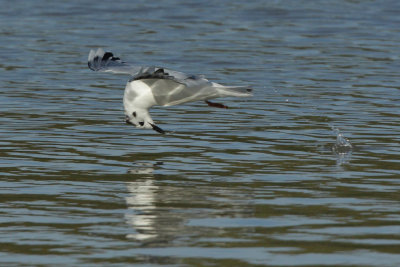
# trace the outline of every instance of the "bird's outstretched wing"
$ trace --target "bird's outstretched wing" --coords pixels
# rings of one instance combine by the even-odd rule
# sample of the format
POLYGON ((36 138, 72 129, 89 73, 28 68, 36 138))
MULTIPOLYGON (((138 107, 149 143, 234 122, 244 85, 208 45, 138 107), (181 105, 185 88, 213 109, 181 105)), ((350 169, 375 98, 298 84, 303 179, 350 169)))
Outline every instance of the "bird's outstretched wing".
POLYGON ((201 75, 188 75, 184 73, 159 67, 149 66, 138 66, 122 61, 119 57, 115 57, 112 52, 106 52, 100 48, 96 50, 91 50, 88 57, 88 66, 91 70, 95 71, 128 74, 133 77, 129 81, 145 79, 165 79, 172 80, 178 83, 183 84, 187 86, 194 86, 203 85, 210 82, 201 75))
POLYGON ((106 72, 118 73, 127 74, 134 76, 139 73, 142 67, 132 65, 128 63, 124 62, 119 58, 114 56, 112 52, 106 52, 100 48, 96 50, 91 50, 88 57, 88 66, 91 70, 95 71, 106 72))

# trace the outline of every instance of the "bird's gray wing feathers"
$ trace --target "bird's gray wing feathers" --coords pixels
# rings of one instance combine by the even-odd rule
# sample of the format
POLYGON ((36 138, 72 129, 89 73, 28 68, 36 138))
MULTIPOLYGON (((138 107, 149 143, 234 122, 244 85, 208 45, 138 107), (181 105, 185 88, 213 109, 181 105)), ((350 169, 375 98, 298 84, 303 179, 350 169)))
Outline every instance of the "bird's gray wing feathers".
POLYGON ((195 86, 189 86, 175 81, 171 79, 147 78, 145 79, 140 79, 139 81, 147 85, 151 90, 155 101, 157 105, 162 106, 169 106, 176 105, 199 100, 211 99, 219 96, 219 92, 212 85, 208 86, 203 85, 195 86))
POLYGON ((138 80, 153 79, 161 79, 170 80, 183 85, 190 87, 209 84, 210 82, 202 76, 188 75, 184 73, 164 68, 158 67, 143 67, 130 81, 138 80))
POLYGON ((91 70, 95 71, 128 74, 132 76, 131 81, 135 80, 150 79, 165 79, 172 80, 178 83, 183 84, 187 86, 193 86, 204 85, 210 82, 201 75, 188 75, 184 73, 159 67, 155 67, 153 66, 149 67, 139 66, 132 65, 126 62, 122 61, 119 57, 115 57, 112 52, 106 52, 100 48, 96 50, 91 50, 88 57, 88 66, 91 70))
POLYGON ((112 52, 106 52, 100 48, 96 50, 91 50, 88 57, 88 66, 91 70, 95 71, 106 72, 118 73, 127 74, 134 76, 140 72, 143 67, 131 65, 131 64, 124 62, 119 58, 114 56, 112 52))

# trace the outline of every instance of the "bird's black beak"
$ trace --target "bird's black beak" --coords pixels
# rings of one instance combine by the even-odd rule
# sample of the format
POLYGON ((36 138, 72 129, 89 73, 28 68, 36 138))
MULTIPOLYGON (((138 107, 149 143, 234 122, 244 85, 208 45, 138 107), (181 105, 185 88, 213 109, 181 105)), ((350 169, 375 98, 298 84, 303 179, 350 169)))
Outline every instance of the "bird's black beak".
POLYGON ((158 133, 165 134, 165 131, 163 130, 159 127, 154 124, 150 123, 150 125, 151 125, 153 130, 157 131, 158 133))

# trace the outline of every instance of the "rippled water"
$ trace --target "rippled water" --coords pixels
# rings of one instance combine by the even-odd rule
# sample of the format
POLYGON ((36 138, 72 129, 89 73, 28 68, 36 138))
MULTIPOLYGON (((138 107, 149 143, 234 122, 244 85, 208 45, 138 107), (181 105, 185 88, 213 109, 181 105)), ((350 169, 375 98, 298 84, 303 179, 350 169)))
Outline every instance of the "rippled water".
POLYGON ((119 266, 133 265, 234 266, 261 265, 400 266, 400 104, 399 65, 400 47, 400 5, 398 1, 253 1, 184 2, 180 1, 71 1, 59 2, 17 0, 3 3, 0 13, 1 92, 0 97, 0 262, 2 266, 40 265, 119 266), (247 99, 225 99, 228 110, 210 108, 201 102, 166 108, 156 108, 152 111, 153 119, 164 129, 173 132, 164 136, 152 131, 139 130, 125 124, 122 108, 123 89, 129 77, 89 71, 86 64, 89 48, 103 47, 128 61, 144 65, 158 65, 195 74, 204 74, 211 80, 225 84, 253 86, 255 97, 247 99))

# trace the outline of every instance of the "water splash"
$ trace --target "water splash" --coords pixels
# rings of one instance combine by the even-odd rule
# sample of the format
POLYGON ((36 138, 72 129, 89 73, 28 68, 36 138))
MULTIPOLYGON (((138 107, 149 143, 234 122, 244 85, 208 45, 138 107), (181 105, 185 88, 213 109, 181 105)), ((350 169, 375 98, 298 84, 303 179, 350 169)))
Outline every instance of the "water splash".
POLYGON ((348 138, 347 138, 342 134, 338 128, 332 126, 332 130, 335 132, 336 136, 336 141, 334 145, 332 146, 332 150, 337 156, 337 164, 340 165, 344 164, 349 162, 353 148, 353 146, 348 138))
POLYGON ((336 142, 332 147, 332 151, 336 154, 340 155, 341 154, 347 154, 351 152, 353 148, 353 146, 348 138, 347 138, 342 134, 338 128, 332 126, 332 130, 335 132, 336 136, 336 142))

